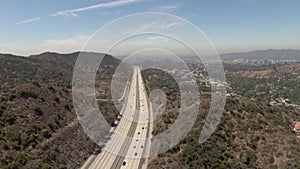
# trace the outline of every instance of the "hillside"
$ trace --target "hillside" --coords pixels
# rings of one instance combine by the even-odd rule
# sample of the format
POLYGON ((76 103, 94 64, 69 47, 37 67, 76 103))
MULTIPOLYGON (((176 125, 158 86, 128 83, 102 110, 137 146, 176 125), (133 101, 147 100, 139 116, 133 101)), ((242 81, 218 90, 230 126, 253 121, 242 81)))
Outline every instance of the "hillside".
POLYGON ((70 91, 53 84, 26 83, 14 86, 16 87, 6 86, 1 88, 1 107, 0 111, 1 116, 0 127, 1 134, 0 149, 1 153, 0 160, 0 168, 22 168, 23 165, 26 168, 39 168, 49 166, 74 168, 79 166, 88 155, 93 151, 94 145, 84 133, 78 123, 73 109, 70 91))
MULTIPOLYGON (((209 108, 209 97, 205 96, 201 99, 202 106, 199 112, 198 119, 190 133, 178 145, 167 152, 155 157, 151 158, 148 165, 149 169, 165 168, 180 169, 218 168, 250 168, 273 169, 277 168, 282 169, 291 169, 300 168, 299 162, 300 158, 300 140, 296 138, 296 134, 292 132, 294 120, 300 120, 300 111, 295 109, 283 107, 273 107, 245 98, 236 97, 236 98, 228 97, 226 107, 222 119, 215 133, 203 144, 198 143, 199 134, 204 123, 204 118, 209 108)), ((164 120, 160 126, 170 126, 170 120, 164 120)), ((161 130, 159 128, 155 130, 161 130)))
MULTIPOLYGON (((167 152, 159 155, 150 159, 148 165, 150 169, 162 168, 183 169, 216 168, 235 168, 288 169, 300 168, 299 162, 300 158, 300 139, 296 138, 297 134, 292 131, 294 122, 300 120, 300 110, 295 108, 283 106, 271 106, 267 103, 240 96, 228 97, 222 119, 215 133, 203 144, 198 143, 199 134, 203 125, 210 106, 210 95, 202 94, 200 108, 197 120, 189 134, 178 145, 167 152)), ((148 92, 154 89, 160 89, 164 91, 168 100, 166 107, 160 118, 155 121, 153 134, 156 135, 170 128, 176 119, 178 112, 178 91, 176 86, 170 85, 164 85, 160 82, 162 79, 168 84, 173 82, 172 77, 154 70, 148 70, 143 72, 146 87, 148 92), (150 75, 155 73, 157 76, 152 76, 150 81, 150 75)))
MULTIPOLYGON (((42 54, 28 57, 24 57, 4 54, 0 54, 0 67, 1 71, 0 78, 0 150, 0 168, 9 168, 13 169, 20 168, 36 169, 45 168, 79 168, 83 163, 93 152, 96 146, 86 135, 78 122, 72 103, 72 97, 70 89, 73 69, 78 53, 64 54, 51 53, 47 52, 42 54)), ((111 77, 114 70, 120 61, 109 55, 105 55, 96 79, 102 79, 97 85, 106 91, 109 91, 111 77)), ((117 113, 110 99, 106 101, 98 101, 101 106, 101 110, 108 121, 112 124, 117 113)), ((97 96, 107 98, 109 92, 105 92, 97 96)), ((92 55, 104 55, 94 53, 92 55)))

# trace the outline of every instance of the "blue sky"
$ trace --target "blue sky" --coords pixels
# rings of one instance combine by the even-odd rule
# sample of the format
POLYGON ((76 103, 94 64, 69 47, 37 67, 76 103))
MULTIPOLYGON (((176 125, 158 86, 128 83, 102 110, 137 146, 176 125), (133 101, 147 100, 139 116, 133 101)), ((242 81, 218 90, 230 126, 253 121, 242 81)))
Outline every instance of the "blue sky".
POLYGON ((0 33, 0 52, 27 55, 43 52, 48 50, 52 51, 65 53, 80 50, 86 39, 102 26, 122 16, 142 12, 163 12, 172 14, 186 19, 202 30, 212 42, 220 53, 236 51, 246 51, 260 49, 267 49, 272 48, 276 49, 287 48, 300 49, 299 41, 300 37, 300 1, 296 0, 289 0, 285 1, 279 0, 188 0, 94 0, 44 0, 40 1, 34 0, 12 0, 1 2, 0 11, 0 18, 1 22, 0 33))

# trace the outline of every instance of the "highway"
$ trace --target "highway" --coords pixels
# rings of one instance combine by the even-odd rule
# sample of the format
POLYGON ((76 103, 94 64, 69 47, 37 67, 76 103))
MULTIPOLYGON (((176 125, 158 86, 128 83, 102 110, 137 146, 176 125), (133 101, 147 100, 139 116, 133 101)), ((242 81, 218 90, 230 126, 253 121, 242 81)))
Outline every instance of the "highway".
POLYGON ((91 156, 82 167, 82 169, 147 169, 147 158, 146 158, 149 154, 151 146, 151 142, 149 138, 153 138, 151 134, 153 128, 152 115, 147 98, 147 96, 141 73, 140 68, 136 66, 133 66, 133 73, 130 84, 129 89, 127 93, 127 98, 123 108, 120 114, 123 116, 117 126, 108 136, 108 140, 103 149, 101 153, 96 156, 94 155, 91 156))

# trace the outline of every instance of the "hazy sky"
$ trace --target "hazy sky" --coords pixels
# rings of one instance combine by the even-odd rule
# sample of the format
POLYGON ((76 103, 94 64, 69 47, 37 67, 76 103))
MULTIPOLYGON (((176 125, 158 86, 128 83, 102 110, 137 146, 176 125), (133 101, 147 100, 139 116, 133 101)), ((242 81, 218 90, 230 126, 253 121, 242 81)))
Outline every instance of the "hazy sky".
POLYGON ((205 33, 215 46, 219 53, 235 51, 246 51, 260 49, 277 48, 287 48, 300 49, 299 41, 300 37, 300 0, 205 0, 129 0, 35 0, 11 0, 1 2, 0 11, 0 18, 1 22, 0 31, 0 53, 10 53, 24 55, 34 54, 46 51, 53 51, 66 53, 80 50, 85 41, 97 30, 102 26, 122 16, 142 12, 164 12, 183 17, 198 27, 205 33))

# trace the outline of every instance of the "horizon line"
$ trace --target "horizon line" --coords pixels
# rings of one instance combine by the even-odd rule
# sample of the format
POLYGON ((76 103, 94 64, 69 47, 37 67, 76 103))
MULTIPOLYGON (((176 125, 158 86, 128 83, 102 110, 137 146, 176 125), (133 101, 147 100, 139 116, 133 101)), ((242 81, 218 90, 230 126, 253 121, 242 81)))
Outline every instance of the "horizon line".
MULTIPOLYGON (((27 57, 41 55, 47 53, 60 54, 64 55, 77 53, 84 52, 89 53, 104 54, 114 56, 123 56, 127 54, 119 55, 115 55, 108 53, 103 52, 89 51, 83 51, 77 50, 79 51, 67 52, 50 51, 46 51, 34 54, 25 55, 12 53, 8 52, 0 52, 1 55, 10 55, 22 57, 27 57)), ((266 48, 264 49, 259 49, 243 51, 238 51, 226 52, 222 52, 222 53, 217 51, 218 53, 218 55, 235 54, 236 53, 246 53, 260 51, 277 50, 289 50, 300 51, 300 49, 290 48, 266 48)))

